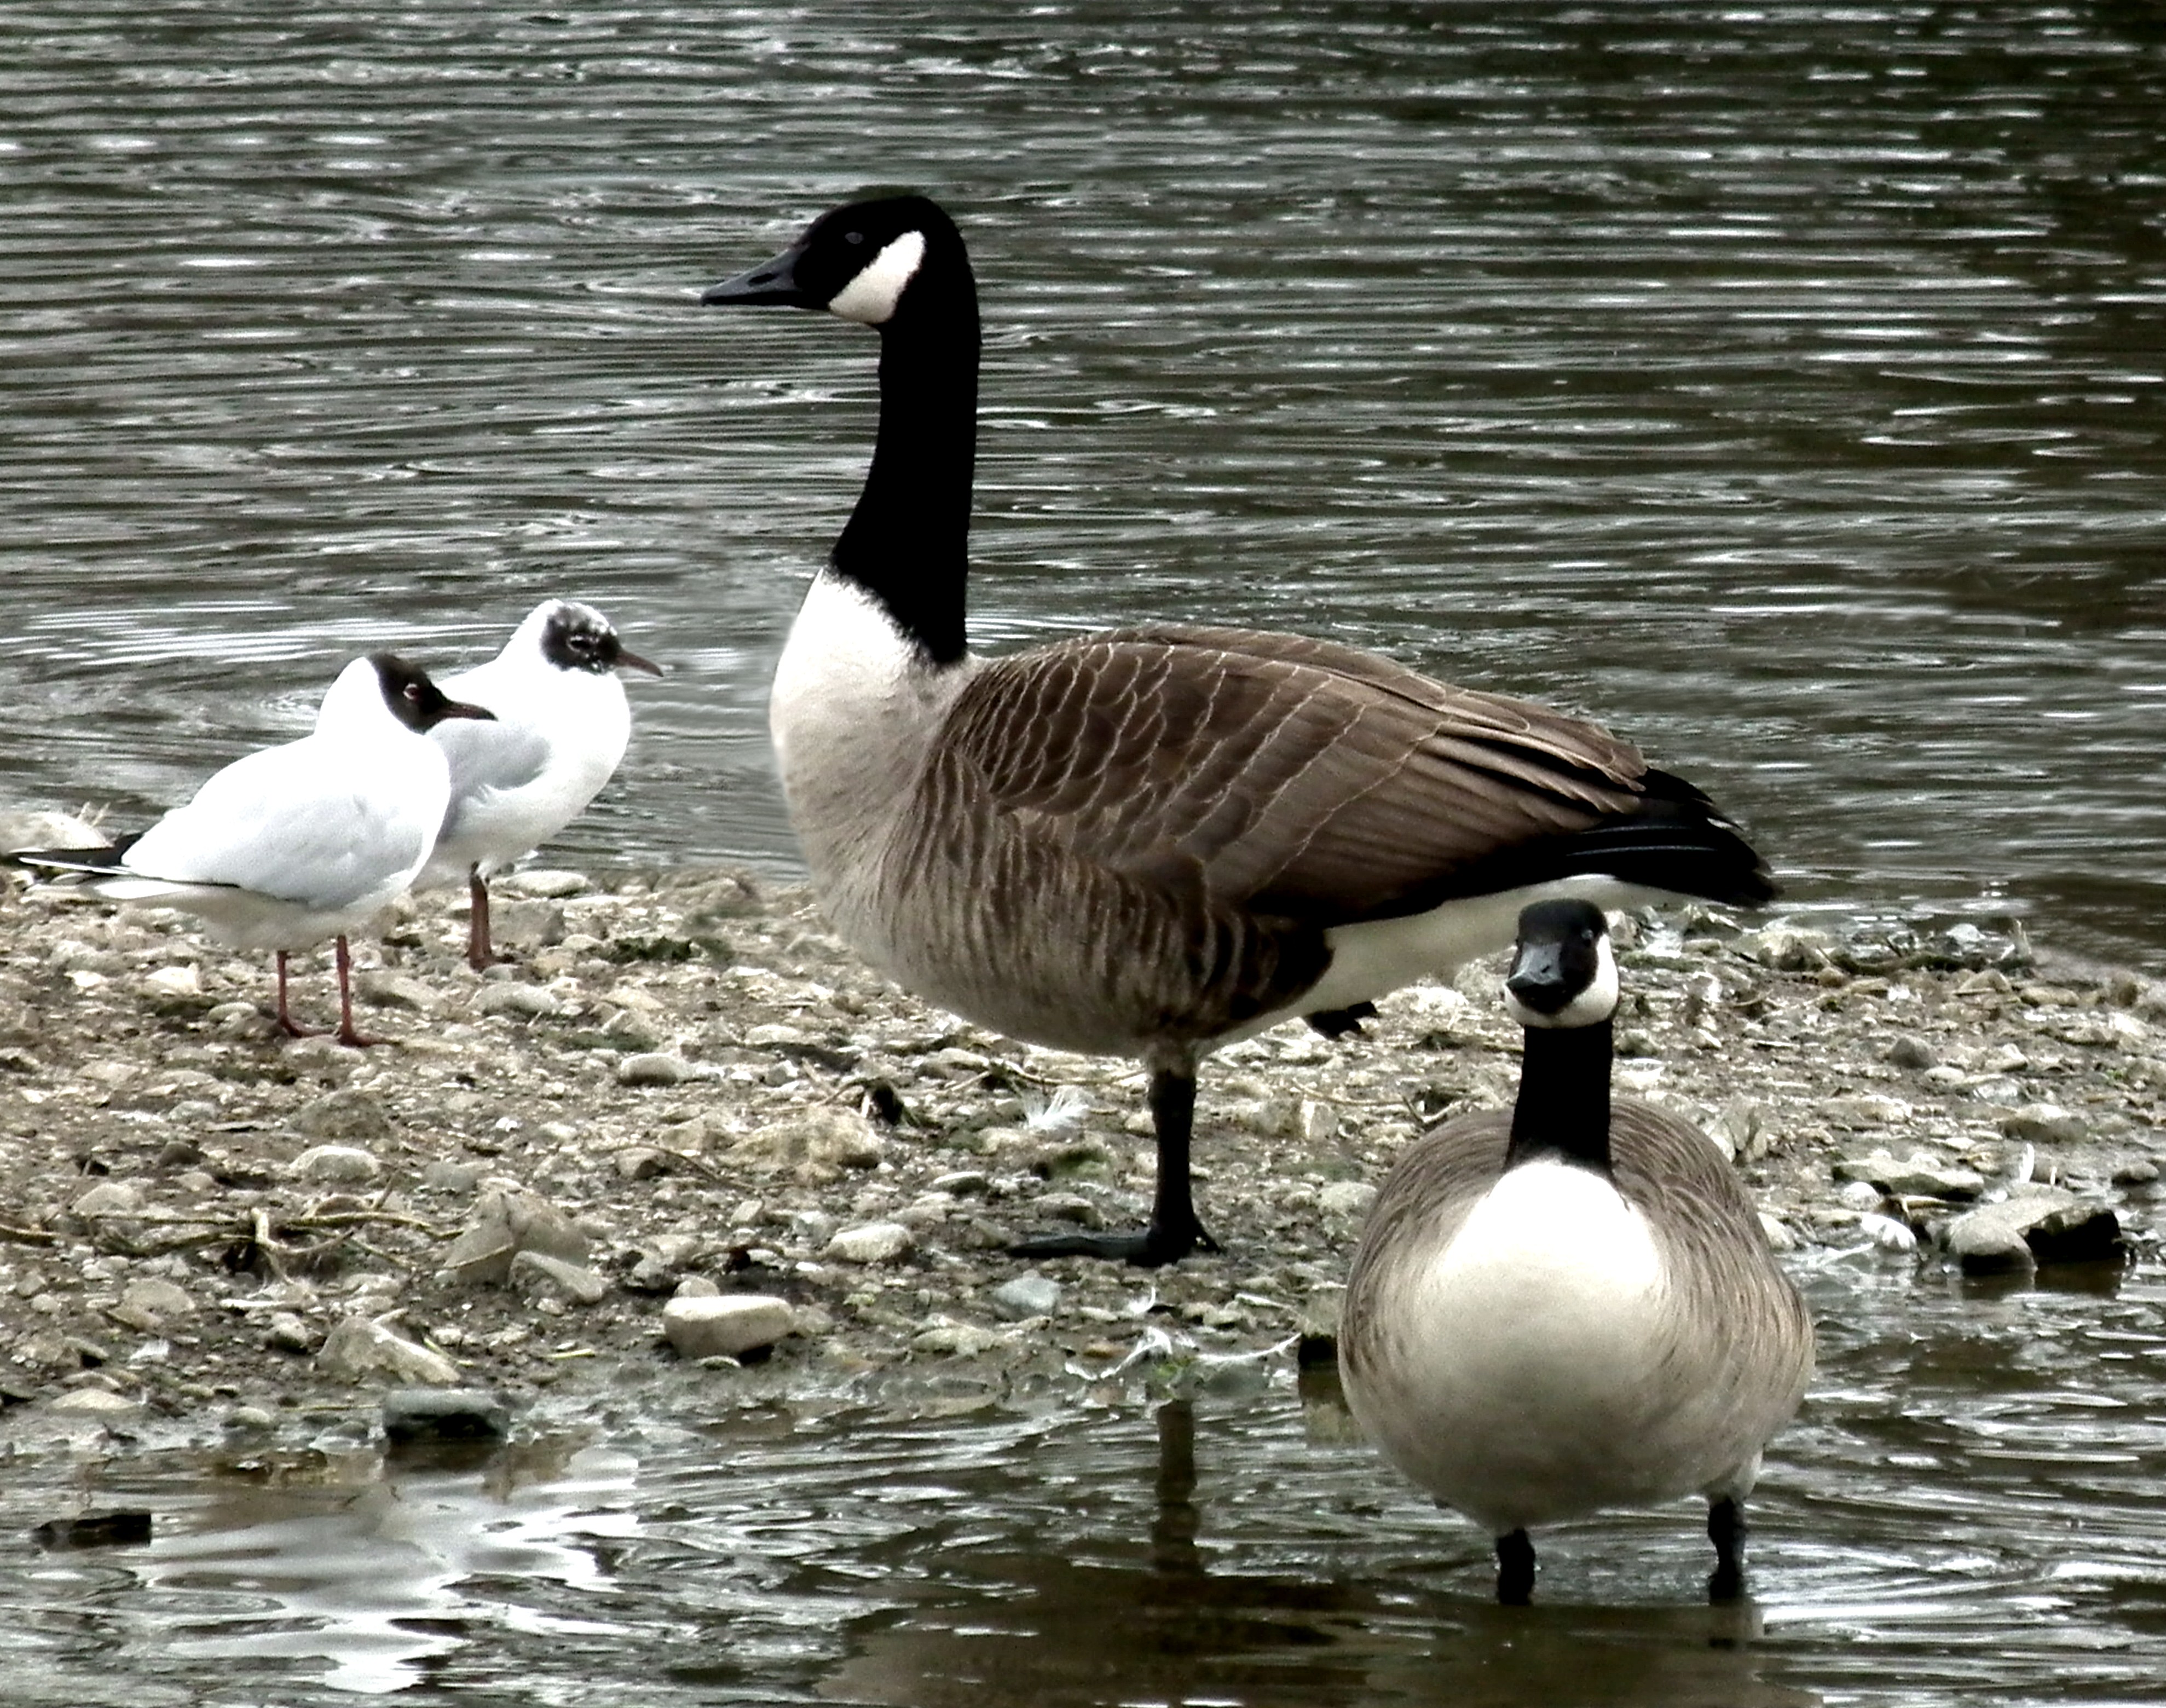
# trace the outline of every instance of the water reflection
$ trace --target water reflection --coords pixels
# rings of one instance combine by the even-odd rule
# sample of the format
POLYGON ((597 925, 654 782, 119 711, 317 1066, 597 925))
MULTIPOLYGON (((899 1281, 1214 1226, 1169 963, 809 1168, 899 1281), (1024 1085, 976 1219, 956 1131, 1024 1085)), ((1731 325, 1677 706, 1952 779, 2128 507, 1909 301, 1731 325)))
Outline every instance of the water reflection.
POLYGON ((236 1700, 311 1708, 368 1691, 667 1707, 721 1701, 922 1703, 1185 1701, 1308 1708, 1367 1703, 1791 1704, 1880 1696, 1926 1706, 2007 1700, 2148 1700, 2166 1661, 2166 1282, 2148 1266, 2111 1288, 1973 1287, 1857 1253, 1821 1259, 1803 1277, 1823 1334, 1822 1372, 1798 1423, 1778 1438, 1754 1499, 1746 1603, 1709 1608, 1698 1505, 1605 1515, 1544 1533, 1542 1588, 1533 1609, 1498 1608, 1488 1538, 1422 1501, 1364 1446, 1341 1439, 1324 1385, 1141 1406, 1067 1393, 1030 1404, 923 1399, 901 1410, 829 1399, 754 1399, 730 1382, 552 1430, 475 1467, 383 1461, 358 1446, 240 1460, 148 1452, 97 1462, 19 1452, 0 1499, 0 1662, 61 1703, 236 1700), (88 1505, 151 1508, 158 1529, 151 1547, 45 1554, 30 1530, 88 1505))
POLYGON ((2166 827, 2158 722, 2166 663, 2157 492, 2166 467, 2155 182, 2166 124, 2166 65, 2141 7, 1665 6, 1658 20, 1602 5, 1223 4, 751 8, 299 5, 215 18, 87 1, 11 10, 3 114, 1 568, 17 605, 0 665, 0 795, 161 808, 236 753, 290 735, 343 655, 390 643, 439 665, 479 658, 542 595, 588 595, 674 674, 643 691, 626 771, 569 841, 578 858, 791 859, 763 736, 765 679, 800 584, 847 513, 870 437, 870 346, 816 325, 716 324, 692 306, 697 287, 870 177, 910 181, 951 198, 971 223, 988 312, 976 620, 991 645, 1118 620, 1192 616, 1316 629, 1471 682, 1561 701, 1612 721, 1746 817, 1802 898, 1834 906, 2046 913, 2045 937, 2166 965, 2157 855, 2166 827))

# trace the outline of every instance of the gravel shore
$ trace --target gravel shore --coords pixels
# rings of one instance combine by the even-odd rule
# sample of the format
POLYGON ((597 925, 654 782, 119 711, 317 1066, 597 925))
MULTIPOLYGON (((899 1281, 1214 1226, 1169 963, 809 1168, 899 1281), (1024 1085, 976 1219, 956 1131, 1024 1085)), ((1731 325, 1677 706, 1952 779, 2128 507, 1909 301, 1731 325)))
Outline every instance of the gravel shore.
MULTIPOLYGON (((263 1430, 331 1414, 373 1417, 387 1389, 413 1385, 493 1388, 517 1407, 542 1395, 697 1401, 732 1389, 912 1388, 959 1396, 1105 1382, 1266 1381, 1331 1330, 1347 1258, 1375 1187, 1403 1144, 1442 1113, 1510 1099, 1519 1042, 1496 997, 1498 963, 1387 998, 1362 1037, 1330 1042, 1291 1025, 1216 1056, 1202 1078, 1196 1176, 1201 1214, 1225 1250, 1155 1273, 1066 1259, 1028 1267, 1002 1248, 1032 1230, 1139 1221, 1153 1177, 1138 1070, 1013 1044, 898 994, 827 933, 807 894, 729 870, 599 875, 536 870, 504 880, 496 929, 517 960, 478 978, 463 965, 464 912, 446 896, 407 897, 356 950, 369 1050, 283 1038, 270 1023, 268 965, 210 947, 182 917, 7 879, 0 894, 0 1433, 263 1430)), ((1620 1086, 1686 1112, 1735 1154, 1780 1245, 1804 1263, 1834 1248, 1869 1261, 2006 1266, 2141 1252, 2166 1140, 2166 987, 2121 970, 2061 962, 1974 927, 1826 932, 1693 911, 1626 922, 1620 1086)), ((329 956, 296 958, 296 1014, 330 1017, 329 956)))

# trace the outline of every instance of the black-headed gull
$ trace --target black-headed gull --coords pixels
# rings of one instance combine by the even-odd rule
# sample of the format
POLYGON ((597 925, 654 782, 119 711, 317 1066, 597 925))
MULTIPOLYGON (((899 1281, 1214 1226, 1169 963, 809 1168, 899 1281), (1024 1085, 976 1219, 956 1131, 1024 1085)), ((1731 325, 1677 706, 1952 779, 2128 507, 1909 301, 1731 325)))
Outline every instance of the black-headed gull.
POLYGON ((623 665, 660 675, 662 668, 625 648, 611 623, 592 605, 550 599, 529 613, 495 658, 443 679, 446 692, 486 705, 496 714, 494 722, 439 726, 432 735, 450 761, 451 799, 435 849, 415 886, 425 890, 468 880, 471 901, 468 960, 478 971, 496 960, 490 940, 489 876, 560 831, 590 802, 610 779, 629 743, 630 709, 615 669, 623 665))
POLYGON ((431 854, 449 797, 449 764, 427 732, 446 720, 488 722, 490 711, 451 699, 420 669, 387 652, 348 664, 325 695, 309 736, 248 754, 211 776, 187 804, 107 849, 18 851, 9 857, 25 868, 78 880, 112 899, 177 907, 199 917, 213 938, 240 949, 276 951, 278 1023, 292 1036, 307 1035, 287 1009, 288 954, 334 937, 341 1003, 340 1041, 367 1044, 353 1025, 347 932, 375 915, 410 886, 431 854))

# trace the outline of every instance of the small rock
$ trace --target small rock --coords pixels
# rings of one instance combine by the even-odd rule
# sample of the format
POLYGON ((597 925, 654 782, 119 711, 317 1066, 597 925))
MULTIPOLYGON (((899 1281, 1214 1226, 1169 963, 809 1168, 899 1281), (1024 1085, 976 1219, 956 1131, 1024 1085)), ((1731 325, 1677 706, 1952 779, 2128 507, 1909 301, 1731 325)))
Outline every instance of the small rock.
POLYGON ((385 970, 373 969, 354 975, 355 992, 365 1002, 378 1007, 403 1008, 428 1016, 441 1012, 445 1003, 440 993, 417 978, 385 970))
POLYGON ((267 1345, 275 1351, 304 1356, 315 1351, 322 1338, 298 1315, 293 1312, 281 1311, 270 1314, 264 1325, 264 1337, 267 1345))
POLYGON ((193 1314, 197 1307, 193 1298, 182 1288, 170 1280, 156 1277, 146 1277, 131 1282, 124 1290, 114 1315, 147 1331, 193 1314))
POLYGON ((487 1171, 479 1164, 440 1159, 425 1165, 420 1176, 419 1186, 426 1191, 459 1194, 473 1192, 487 1171))
POLYGON ((670 1292, 675 1286, 679 1274, 699 1257, 701 1242, 689 1235, 657 1235, 621 1255, 616 1261, 626 1268, 626 1284, 634 1291, 658 1293, 670 1292))
POLYGON ((498 945, 530 951, 560 945, 567 938, 565 909, 547 899, 531 899, 500 904, 491 911, 492 937, 498 945))
POLYGON ((1316 1194, 1318 1206, 1329 1214, 1351 1218, 1366 1215, 1377 1198, 1378 1188, 1371 1183, 1357 1181, 1334 1181, 1323 1185, 1316 1194))
POLYGON ((1959 1167, 1942 1167, 1924 1152, 1914 1151, 1907 1160, 1899 1161, 1885 1150, 1876 1150, 1868 1156, 1841 1159, 1832 1166, 1836 1179, 1855 1182, 1870 1182, 1879 1190, 1899 1196, 1929 1197, 1955 1200, 1975 1199, 1984 1188, 1985 1178, 1975 1171, 1959 1167))
POLYGON ((704 1275, 689 1274, 679 1280, 673 1291, 673 1297, 681 1298, 714 1298, 721 1295, 721 1290, 718 1284, 710 1277, 704 1275))
POLYGON ((501 1397, 491 1390, 437 1387, 407 1387, 391 1390, 383 1397, 381 1413, 386 1438, 395 1445, 439 1441, 501 1441, 509 1433, 509 1410, 501 1397))
POLYGON ((838 1178, 844 1169, 868 1170, 880 1162, 888 1143, 866 1117, 854 1110, 825 1105, 809 1108, 779 1121, 767 1124, 742 1138, 730 1152, 732 1161, 764 1171, 793 1167, 798 1178, 809 1183, 824 1183, 838 1178))
POLYGON ((2083 1118, 2051 1102, 2040 1102, 2021 1106, 2005 1117, 2000 1127, 2004 1135, 2016 1141, 2037 1144, 2068 1144, 2080 1142, 2088 1135, 2088 1125, 2083 1118))
POLYGON ((147 1545, 153 1538, 153 1514, 144 1510, 84 1515, 75 1519, 50 1520, 39 1526, 32 1533, 41 1547, 50 1549, 74 1549, 106 1547, 147 1545))
POLYGON ((538 1196, 520 1189, 498 1187, 484 1192, 477 1201, 472 1221, 444 1252, 442 1271, 463 1282, 499 1284, 508 1279, 515 1256, 523 1251, 536 1251, 575 1264, 584 1261, 589 1248, 588 1239, 567 1214, 538 1196))
POLYGON ((471 1002, 473 1012, 483 1016, 507 1016, 523 1018, 550 1018, 562 1013, 563 1006, 552 992, 540 986, 515 981, 498 981, 484 985, 471 1002))
POLYGON ((672 1160, 665 1152, 647 1146, 630 1146, 615 1152, 612 1160, 614 1169, 620 1178, 628 1182, 638 1182, 658 1177, 668 1171, 672 1160))
POLYGON ((140 981, 140 988, 145 995, 154 997, 194 997, 201 994, 201 981, 198 969, 191 964, 161 967, 146 975, 140 981))
POLYGON ((1778 1254, 1792 1252, 1798 1249, 1799 1242, 1796 1234, 1787 1222, 1764 1209, 1758 1213, 1758 1219, 1772 1250, 1778 1254))
POLYGON ((628 1087, 676 1085, 697 1076, 696 1067, 678 1056, 663 1052, 647 1052, 626 1056, 619 1064, 616 1075, 619 1083, 628 1087))
POLYGON ((2111 1208, 2100 1201, 2083 1199, 2063 1188, 2029 1185, 2004 1201, 1973 1209, 1952 1220, 1942 1235, 1949 1254, 1968 1273, 1988 1273, 2055 1263, 2101 1261, 2119 1258, 2124 1249, 2119 1221, 2111 1208))
POLYGON ((452 1387, 457 1382, 457 1367, 441 1355, 394 1334, 389 1328, 363 1316, 351 1314, 333 1326, 315 1356, 318 1368, 330 1378, 357 1383, 378 1377, 403 1383, 433 1387, 452 1387))
POLYGON ((1011 1321, 1051 1315, 1058 1308, 1064 1293, 1059 1283, 1032 1270, 1012 1278, 995 1288, 990 1295, 990 1303, 996 1314, 1011 1321))
POLYGON ((294 1113, 290 1124, 296 1132, 314 1139, 365 1144, 388 1140, 393 1135, 392 1124, 375 1095, 367 1090, 341 1087, 304 1105, 294 1113))
POLYGON ((1937 1057, 1929 1046, 1915 1036, 1907 1034, 1898 1037, 1889 1050, 1888 1059, 1891 1064, 1899 1068, 1915 1071, 1930 1070, 1939 1065, 1937 1057))
POLYGON ((46 1409, 55 1413, 113 1420, 135 1414, 141 1409, 140 1401, 100 1387, 87 1386, 66 1391, 50 1402, 46 1409))
POLYGON ((911 1347, 916 1351, 946 1356, 975 1357, 1000 1343, 1000 1333, 983 1325, 959 1321, 941 1315, 912 1337, 911 1347))
POLYGON ((289 1166, 294 1178, 310 1184, 357 1186, 366 1185, 376 1180, 382 1172, 382 1164, 369 1150, 355 1146, 328 1144, 314 1146, 300 1153, 289 1166))
POLYGON ((1823 1099, 1818 1106, 1818 1113, 1831 1127, 1846 1130, 1871 1129, 1908 1122, 1913 1113, 1911 1105, 1901 1099, 1874 1095, 1850 1095, 1823 1099))
POLYGON ((680 1294, 664 1304, 661 1314, 665 1334, 679 1356, 689 1362, 711 1356, 735 1356, 773 1344, 794 1330, 795 1315, 788 1302, 772 1296, 743 1293, 705 1296, 680 1294))
POLYGON ((98 1182, 77 1197, 69 1207, 75 1215, 88 1219, 131 1215, 139 1213, 143 1206, 140 1189, 131 1182, 108 1180, 98 1182))
POLYGON ((822 1256, 836 1261, 869 1266, 895 1261, 911 1250, 913 1242, 910 1229, 898 1222, 877 1221, 842 1229, 835 1234, 822 1249, 822 1256))
POLYGON ((610 1285, 605 1277, 593 1269, 537 1251, 530 1250, 518 1251, 512 1259, 508 1275, 509 1285, 525 1297, 557 1297, 581 1305, 593 1305, 608 1296, 610 1285))
POLYGON ((1860 1214, 1857 1225, 1860 1232, 1881 1250, 1900 1254, 1914 1253, 1917 1247, 1916 1235, 1906 1224, 1895 1219, 1878 1214, 1867 1213, 1860 1214))
POLYGON ((493 880, 495 888, 523 896, 560 900, 581 894, 591 886, 587 875, 570 870, 536 869, 501 874, 493 880))

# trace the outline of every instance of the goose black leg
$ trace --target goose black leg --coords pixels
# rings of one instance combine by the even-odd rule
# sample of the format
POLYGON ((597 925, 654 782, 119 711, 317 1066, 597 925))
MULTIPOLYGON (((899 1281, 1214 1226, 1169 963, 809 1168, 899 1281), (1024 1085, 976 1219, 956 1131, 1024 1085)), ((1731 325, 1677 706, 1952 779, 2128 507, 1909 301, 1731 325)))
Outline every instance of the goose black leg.
POLYGON ((1707 1525, 1708 1534, 1716 1550, 1719 1564, 1707 1583, 1710 1603, 1733 1601, 1741 1594, 1744 1543, 1746 1529, 1741 1507, 1735 1499, 1726 1496, 1710 1504, 1707 1525))
POLYGON ((480 971, 504 959, 494 953, 491 940, 489 891, 476 863, 469 868, 470 902, 468 961, 471 969, 480 971))
POLYGON ((1535 1551, 1524 1528, 1497 1537, 1495 1546, 1498 1565, 1497 1598, 1501 1605, 1529 1605, 1536 1569, 1535 1551))
POLYGON ((1026 1240, 1009 1247, 1009 1255, 1028 1257, 1084 1256, 1124 1261, 1138 1266, 1154 1267, 1177 1261, 1197 1250, 1215 1253, 1222 1249, 1202 1226, 1193 1207, 1189 1163, 1196 1088, 1191 1071, 1160 1070, 1153 1075, 1148 1096, 1157 1140, 1156 1194, 1149 1224, 1139 1233, 1116 1235, 1058 1235, 1026 1240))

